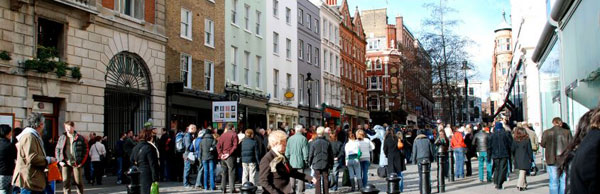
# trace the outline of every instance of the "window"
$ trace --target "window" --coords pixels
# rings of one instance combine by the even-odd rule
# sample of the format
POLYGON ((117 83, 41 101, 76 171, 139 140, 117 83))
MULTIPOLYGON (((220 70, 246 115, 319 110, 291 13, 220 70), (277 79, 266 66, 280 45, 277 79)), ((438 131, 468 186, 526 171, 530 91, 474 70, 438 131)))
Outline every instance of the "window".
POLYGON ((183 8, 181 10, 181 37, 188 39, 192 39, 192 12, 183 8))
POLYGON ((338 31, 338 27, 336 25, 334 34, 335 38, 335 42, 339 45, 340 44, 340 40, 338 31))
MULTIPOLYGON (((328 32, 330 32, 331 30, 328 31, 328 22, 329 21, 325 20, 323 22, 323 28, 322 26, 323 32, 323 37, 326 39, 328 39, 328 32)), ((331 40, 330 38, 329 40, 331 40)))
POLYGON ((64 28, 64 24, 45 19, 40 17, 38 20, 37 37, 38 35, 37 44, 38 46, 42 46, 48 48, 52 48, 56 49, 58 56, 56 57, 62 58, 65 45, 64 38, 63 30, 64 28))
POLYGON ((237 25, 237 14, 238 0, 233 0, 233 6, 231 15, 232 21, 232 23, 237 25))
POLYGON ((299 100, 299 104, 303 105, 304 103, 304 83, 305 83, 304 79, 304 75, 302 74, 298 74, 298 92, 299 100))
POLYGON ((306 16, 306 24, 309 30, 310 28, 311 30, 311 15, 310 14, 306 14, 307 18, 306 16))
POLYGON ((298 57, 299 59, 303 59, 304 49, 304 44, 303 40, 299 40, 298 43, 298 57))
POLYGON ((232 55, 234 56, 231 56, 233 60, 232 61, 232 67, 233 71, 232 69, 233 81, 236 82, 237 82, 237 50, 238 52, 237 47, 232 46, 232 55))
POLYGON ((336 55, 335 58, 335 75, 338 75, 339 74, 338 70, 339 72, 339 56, 336 55))
POLYGON ((278 18, 278 5, 279 1, 277 0, 273 0, 273 16, 276 18, 278 18))
MULTIPOLYGON (((333 66, 333 53, 330 53, 329 57, 330 59, 329 72, 333 72, 333 68, 332 70, 333 66)), ((325 58, 328 56, 324 56, 325 58)))
POLYGON ((261 13, 260 11, 256 11, 256 27, 255 31, 256 35, 259 35, 260 37, 261 33, 260 29, 261 27, 261 13))
MULTIPOLYGON (((329 70, 330 66, 329 68, 330 65, 328 66, 327 60, 328 56, 327 58, 328 54, 328 51, 324 49, 323 52, 324 53, 323 56, 324 61, 323 59, 324 70, 327 70, 325 71, 329 70)), ((332 73, 330 70, 329 73, 332 73)))
POLYGON ((214 85, 214 79, 213 81, 214 73, 214 63, 210 61, 205 61, 204 71, 205 83, 205 90, 211 92, 215 92, 213 91, 214 85))
POLYGON ((287 7, 286 8, 286 22, 287 24, 291 24, 291 9, 287 7))
POLYGON ((276 99, 280 98, 279 97, 278 93, 279 89, 278 85, 279 77, 279 71, 276 69, 274 69, 273 72, 273 89, 274 87, 273 93, 273 97, 276 99))
POLYGON ((286 57, 287 59, 291 59, 291 41, 290 39, 286 39, 286 57))
POLYGON ((374 76, 370 78, 370 82, 369 86, 370 84, 370 89, 376 89, 378 88, 377 84, 378 86, 377 81, 377 77, 374 76))
POLYGON ((181 80, 183 83, 185 88, 191 88, 192 86, 192 60, 190 55, 181 53, 181 80))
POLYGON ((115 6, 119 12, 119 13, 138 19, 143 20, 144 18, 144 5, 145 1, 141 0, 117 0, 117 5, 115 6))
POLYGON ((279 52, 279 46, 278 42, 279 38, 279 34, 275 32, 273 32, 273 52, 276 54, 280 53, 279 52))
POLYGON ((261 85, 261 63, 262 57, 260 56, 256 56, 256 70, 255 68, 256 72, 255 83, 256 87, 258 87, 258 89, 261 85))
POLYGON ((315 18, 314 21, 314 23, 315 33, 319 33, 319 29, 320 23, 319 25, 319 20, 315 18))
POLYGON ((205 45, 214 48, 214 23, 212 20, 206 19, 205 20, 205 45))
POLYGON ((381 60, 377 59, 376 62, 375 69, 377 70, 381 70, 382 68, 381 60))
POLYGON ((286 74, 286 86, 287 88, 285 89, 290 89, 291 87, 291 82, 292 84, 291 78, 292 78, 291 74, 286 74))
POLYGON ((474 88, 470 87, 469 90, 469 95, 474 95, 474 88))
POLYGON ((320 60, 319 56, 320 52, 319 48, 315 48, 314 55, 314 61, 313 59, 315 66, 319 66, 319 62, 320 60))
POLYGON ((313 98, 313 106, 318 107, 320 100, 320 88, 321 90, 320 84, 320 80, 315 80, 315 86, 317 87, 313 87, 311 92, 313 98), (312 94, 313 93, 314 91, 314 94, 312 94))
POLYGON ((334 27, 332 23, 329 23, 329 28, 328 26, 329 30, 329 33, 330 31, 329 36, 329 40, 332 41, 334 40, 334 35, 336 34, 332 33, 335 31, 333 31, 334 27))
POLYGON ((247 87, 248 86, 250 85, 249 80, 250 80, 249 76, 250 58, 250 53, 246 51, 244 53, 244 83, 247 87))
POLYGON ((246 4, 245 7, 244 19, 245 25, 244 23, 245 29, 249 31, 250 29, 250 23, 249 18, 250 12, 249 14, 250 10, 250 6, 246 4))
POLYGON ((298 9, 298 22, 299 24, 303 24, 303 9, 298 9))
POLYGON ((307 56, 306 59, 308 63, 311 63, 312 61, 312 57, 311 59, 312 55, 312 45, 308 44, 307 45, 307 53, 306 51, 307 56))

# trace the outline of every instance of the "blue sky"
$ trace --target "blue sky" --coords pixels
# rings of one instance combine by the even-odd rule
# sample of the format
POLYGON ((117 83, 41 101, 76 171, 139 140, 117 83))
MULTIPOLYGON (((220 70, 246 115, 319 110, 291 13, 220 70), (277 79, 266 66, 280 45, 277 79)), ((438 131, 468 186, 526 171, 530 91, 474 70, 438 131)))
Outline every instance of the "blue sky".
MULTIPOLYGON (((502 17, 502 10, 506 11, 507 19, 510 23, 510 0, 444 0, 442 1, 458 11, 449 16, 454 19, 458 19, 462 21, 454 30, 457 33, 464 34, 476 43, 466 50, 471 54, 470 62, 477 68, 471 71, 477 78, 482 81, 485 87, 489 89, 489 76, 491 69, 491 65, 493 50, 494 30, 501 21, 502 17)), ((353 14, 356 6, 361 10, 387 8, 389 23, 395 23, 394 18, 399 15, 403 16, 405 24, 418 38, 422 30, 422 23, 423 19, 430 17, 430 11, 422 6, 426 3, 434 3, 438 4, 440 0, 348 0, 351 15, 353 14)), ((342 0, 337 0, 340 5, 342 0)))

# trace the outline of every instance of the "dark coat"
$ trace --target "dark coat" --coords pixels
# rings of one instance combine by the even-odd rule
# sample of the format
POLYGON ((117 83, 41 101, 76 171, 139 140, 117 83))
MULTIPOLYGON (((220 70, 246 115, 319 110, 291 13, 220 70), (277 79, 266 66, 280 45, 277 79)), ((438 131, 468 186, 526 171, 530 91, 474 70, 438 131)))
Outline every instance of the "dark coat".
POLYGON ((152 145, 144 141, 140 142, 132 149, 132 153, 130 157, 131 164, 137 164, 138 169, 140 172, 140 180, 141 194, 150 194, 151 183, 159 181, 159 163, 157 153, 158 150, 152 145))
POLYGON ((270 151, 261 159, 259 167, 259 183, 263 188, 263 194, 288 194, 293 193, 290 178, 300 179, 309 182, 311 181, 312 177, 308 175, 298 172, 293 169, 292 168, 287 161, 276 164, 276 172, 271 172, 270 163, 277 155, 272 151, 270 151))
POLYGON ((244 163, 258 163, 259 160, 258 145, 257 141, 251 138, 244 138, 241 143, 241 161, 244 163))
POLYGON ((0 138, 0 175, 8 176, 12 176, 15 169, 15 160, 17 157, 17 150, 15 144, 11 143, 9 139, 4 138, 0 138))
POLYGON ((472 143, 474 147, 475 145, 477 153, 478 152, 487 152, 488 150, 488 144, 490 136, 489 134, 482 130, 479 131, 479 132, 475 134, 474 139, 475 140, 472 143))
POLYGON ((345 159, 344 158, 345 153, 344 152, 344 144, 342 141, 338 140, 336 141, 329 142, 331 143, 332 150, 332 154, 334 158, 338 158, 338 161, 341 160, 345 159))
POLYGON ((331 169, 333 164, 334 158, 332 149, 331 145, 328 140, 324 137, 317 137, 312 143, 311 148, 309 154, 309 163, 312 164, 312 169, 319 170, 326 170, 331 169))
POLYGON ((400 149, 398 149, 398 139, 396 138, 392 138, 389 136, 384 139, 383 150, 383 152, 387 158, 388 159, 388 163, 387 168, 389 173, 393 173, 392 172, 396 173, 401 172, 406 170, 405 160, 404 155, 400 149))
POLYGON ((212 134, 205 133, 202 138, 202 140, 200 144, 201 154, 202 158, 200 159, 203 161, 216 159, 216 145, 217 143, 212 134))
POLYGON ((512 143, 512 136, 502 128, 496 128, 495 127, 494 132, 491 136, 490 140, 488 143, 488 149, 489 149, 488 153, 491 157, 492 159, 505 158, 509 158, 510 156, 509 150, 510 150, 512 143))
POLYGON ((448 152, 449 143, 449 139, 448 138, 439 136, 435 141, 435 145, 437 146, 437 152, 440 153, 444 153, 448 152))
POLYGON ((417 136, 414 142, 414 144, 412 148, 412 153, 411 160, 414 162, 419 162, 426 159, 430 162, 434 162, 434 154, 433 147, 431 144, 430 140, 424 135, 422 134, 417 136))
POLYGON ((569 177, 570 186, 567 187, 573 194, 600 193, 600 168, 597 167, 600 166, 600 129, 591 129, 581 142, 571 162, 569 177))
POLYGON ((262 135, 258 133, 255 133, 254 139, 256 140, 257 144, 259 158, 258 161, 265 155, 267 151, 266 148, 265 136, 262 135))
MULTIPOLYGON (((88 157, 89 148, 86 139, 75 131, 73 137, 75 138, 74 141, 73 146, 75 147, 74 151, 75 163, 76 166, 80 166, 84 164, 86 161, 88 157)), ((68 146, 66 146, 67 141, 67 137, 66 133, 64 133, 59 137, 55 150, 55 155, 58 162, 66 162, 67 158, 66 157, 64 148, 68 146)))
POLYGON ((546 163, 549 165, 553 165, 557 164, 557 159, 561 152, 566 148, 569 143, 571 143, 573 138, 570 131, 557 126, 555 126, 543 132, 542 139, 540 145, 545 148, 545 152, 546 163))
POLYGON ((473 133, 469 133, 465 135, 464 141, 467 147, 466 153, 467 159, 470 158, 477 157, 476 151, 476 147, 474 145, 473 147, 474 135, 473 133))
POLYGON ((524 139, 526 140, 518 141, 513 141, 511 148, 512 149, 512 153, 514 157, 514 168, 517 169, 523 170, 527 170, 531 169, 531 162, 533 161, 532 154, 533 154, 530 141, 529 139, 524 139))

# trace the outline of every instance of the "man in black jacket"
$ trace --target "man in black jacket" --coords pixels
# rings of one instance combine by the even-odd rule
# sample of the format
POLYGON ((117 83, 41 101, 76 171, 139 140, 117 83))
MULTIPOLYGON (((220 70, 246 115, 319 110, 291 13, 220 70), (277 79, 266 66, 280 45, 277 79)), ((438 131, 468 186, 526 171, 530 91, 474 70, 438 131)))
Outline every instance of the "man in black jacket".
POLYGON ((340 136, 337 134, 342 134, 343 132, 332 131, 330 135, 330 141, 332 149, 332 154, 334 158, 334 161, 333 166, 331 170, 330 183, 330 187, 333 187, 333 191, 337 191, 338 187, 339 172, 344 162, 344 146, 343 139, 339 139, 340 136))
POLYGON ((4 125, 0 125, 0 186, 0 193, 12 193, 12 184, 11 184, 13 172, 15 168, 15 160, 17 157, 17 149, 14 143, 10 141, 12 136, 11 131, 11 127, 7 125, 3 124, 4 125))
POLYGON ((512 142, 512 137, 509 133, 504 130, 504 125, 500 122, 496 122, 495 126, 489 142, 488 143, 488 149, 494 164, 494 170, 493 177, 495 188, 499 190, 502 189, 502 185, 506 179, 507 173, 508 164, 507 163, 510 156, 509 152, 511 148, 512 142))
POLYGON ((60 136, 57 145, 55 149, 55 153, 57 160, 62 168, 63 188, 63 192, 66 194, 70 194, 72 179, 73 177, 75 184, 78 188, 77 193, 82 194, 84 190, 83 181, 83 172, 82 165, 86 162, 88 155, 88 146, 84 137, 78 134, 75 130, 74 122, 70 121, 65 121, 64 126, 66 132, 60 136))
POLYGON ((316 140, 312 143, 309 155, 309 162, 312 166, 312 168, 315 172, 315 177, 317 181, 315 189, 317 194, 321 194, 321 188, 324 194, 328 194, 329 187, 328 180, 328 175, 331 168, 334 160, 333 153, 331 145, 324 135, 325 127, 318 127, 316 131, 317 135, 316 140), (321 181, 323 182, 321 185, 321 181))
POLYGON ((474 139, 471 144, 476 148, 478 161, 479 161, 479 167, 478 165, 479 173, 479 178, 480 182, 484 182, 484 166, 486 170, 486 171, 485 175, 487 182, 491 182, 491 178, 492 172, 490 159, 488 151, 488 147, 489 137, 490 139, 488 132, 483 129, 480 130, 475 134, 474 139))

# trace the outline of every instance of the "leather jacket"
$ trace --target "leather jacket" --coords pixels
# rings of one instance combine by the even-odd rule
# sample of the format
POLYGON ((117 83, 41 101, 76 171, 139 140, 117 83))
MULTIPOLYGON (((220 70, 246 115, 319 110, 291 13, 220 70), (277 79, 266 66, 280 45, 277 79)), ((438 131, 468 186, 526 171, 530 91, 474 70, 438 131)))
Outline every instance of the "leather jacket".
POLYGON ((545 148, 545 153, 546 163, 549 165, 553 165, 557 164, 557 158, 567 146, 573 139, 571 132, 558 126, 555 126, 550 129, 544 131, 540 145, 545 148))
POLYGON ((448 138, 440 137, 438 137, 435 141, 435 143, 437 150, 438 153, 444 153, 448 152, 448 148, 449 142, 448 138))
POLYGON ((472 145, 476 147, 476 151, 479 152, 487 152, 488 150, 488 143, 490 136, 489 134, 483 131, 481 131, 474 135, 474 140, 472 143, 472 145))

